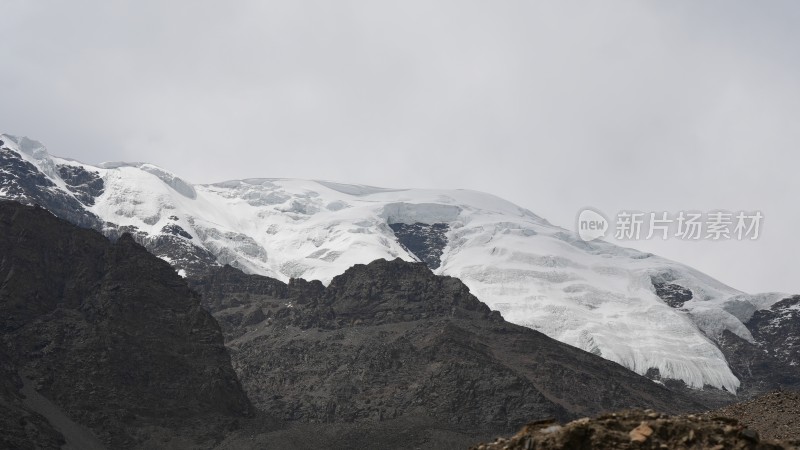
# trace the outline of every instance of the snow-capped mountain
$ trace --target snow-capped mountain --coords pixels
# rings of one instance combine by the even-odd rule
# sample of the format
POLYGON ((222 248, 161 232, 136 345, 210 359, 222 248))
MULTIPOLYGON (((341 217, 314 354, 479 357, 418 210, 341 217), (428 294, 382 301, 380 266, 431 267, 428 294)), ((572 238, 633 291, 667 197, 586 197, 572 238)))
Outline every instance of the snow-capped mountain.
POLYGON ((561 341, 615 361, 636 372, 681 380, 693 387, 713 386, 735 392, 740 384, 716 343, 726 330, 752 345, 757 343, 746 324, 757 311, 766 309, 787 296, 779 294, 747 295, 681 263, 599 241, 583 242, 575 233, 553 225, 528 210, 486 193, 462 190, 388 189, 320 181, 272 178, 239 180, 203 185, 189 183, 167 170, 145 163, 106 163, 95 166, 51 156, 38 141, 0 134, 0 197, 40 205, 57 215, 84 226, 96 228, 113 237, 127 231, 158 256, 170 262, 183 276, 199 273, 210 264, 230 264, 247 272, 287 280, 291 278, 320 279, 324 284, 353 265, 381 258, 425 261, 436 273, 460 278, 478 298, 512 322, 533 328, 561 341))

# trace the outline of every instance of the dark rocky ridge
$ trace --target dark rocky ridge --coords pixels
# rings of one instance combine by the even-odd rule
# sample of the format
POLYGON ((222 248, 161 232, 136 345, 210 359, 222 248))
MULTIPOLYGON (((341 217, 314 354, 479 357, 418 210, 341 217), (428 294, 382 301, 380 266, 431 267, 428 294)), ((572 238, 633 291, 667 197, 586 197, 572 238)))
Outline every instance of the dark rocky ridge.
POLYGON ((335 278, 327 288, 316 282, 293 280, 287 284, 269 278, 246 274, 227 266, 189 283, 203 296, 203 303, 222 324, 237 373, 254 404, 288 422, 306 424, 359 424, 362 435, 391 423, 420 418, 411 428, 421 433, 435 428, 462 436, 486 436, 515 429, 533 417, 566 419, 622 407, 652 407, 674 412, 701 408, 686 396, 671 391, 612 362, 561 343, 531 329, 510 324, 469 293, 468 289, 456 278, 435 276, 424 264, 379 260, 367 265, 357 265, 335 278))
POLYGON ((0 349, 0 368, 7 377, 0 386, 1 402, 19 411, 0 416, 0 435, 18 439, 20 431, 54 437, 48 440, 35 439, 32 444, 41 448, 59 448, 52 443, 64 437, 52 433, 52 426, 21 404, 22 377, 29 379, 32 386, 71 419, 88 428, 111 449, 147 446, 183 448, 207 446, 220 439, 252 410, 232 369, 218 325, 200 305, 198 298, 172 268, 124 235, 114 245, 97 232, 77 228, 44 210, 0 200, 0 303, 0 328, 4 333, 0 349))

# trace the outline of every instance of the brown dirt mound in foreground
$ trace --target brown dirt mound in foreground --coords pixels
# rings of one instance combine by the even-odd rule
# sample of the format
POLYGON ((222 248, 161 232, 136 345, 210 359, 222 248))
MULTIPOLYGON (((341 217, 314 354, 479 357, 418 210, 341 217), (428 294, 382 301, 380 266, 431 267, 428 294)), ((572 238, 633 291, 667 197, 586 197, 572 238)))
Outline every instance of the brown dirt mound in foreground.
POLYGON ((800 441, 790 442, 764 441, 756 431, 747 427, 735 419, 720 417, 705 417, 697 415, 681 416, 669 416, 647 410, 643 411, 633 410, 603 415, 593 419, 585 418, 561 425, 551 421, 541 421, 528 424, 519 432, 509 439, 500 438, 489 444, 479 444, 471 449, 476 450, 591 449, 670 449, 754 450, 791 449, 798 450, 800 441))
POLYGON ((783 440, 800 440, 800 391, 776 391, 746 402, 729 405, 721 409, 705 414, 705 416, 722 416, 735 418, 744 425, 757 431, 765 438, 783 440))

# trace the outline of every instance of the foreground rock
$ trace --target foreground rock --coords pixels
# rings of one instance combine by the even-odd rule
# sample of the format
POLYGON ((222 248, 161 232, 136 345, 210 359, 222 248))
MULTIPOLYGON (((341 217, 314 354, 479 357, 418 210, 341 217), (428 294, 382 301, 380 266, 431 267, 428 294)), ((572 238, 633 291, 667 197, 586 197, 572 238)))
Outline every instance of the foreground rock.
POLYGON ((213 445, 238 426, 237 422, 250 414, 250 406, 233 371, 217 322, 200 306, 198 297, 167 263, 153 256, 127 236, 113 244, 95 231, 78 228, 41 209, 4 201, 0 203, 0 376, 0 448, 115 448, 201 448, 213 445))
POLYGON ((638 411, 634 410, 600 416, 594 419, 584 418, 562 426, 552 421, 539 421, 527 425, 510 439, 498 439, 493 443, 474 446, 472 450, 501 450, 612 449, 616 450, 633 449, 666 449, 763 450, 796 449, 800 441, 790 442, 763 441, 758 432, 733 419, 721 417, 704 417, 693 415, 683 417, 664 415, 650 411, 638 411))

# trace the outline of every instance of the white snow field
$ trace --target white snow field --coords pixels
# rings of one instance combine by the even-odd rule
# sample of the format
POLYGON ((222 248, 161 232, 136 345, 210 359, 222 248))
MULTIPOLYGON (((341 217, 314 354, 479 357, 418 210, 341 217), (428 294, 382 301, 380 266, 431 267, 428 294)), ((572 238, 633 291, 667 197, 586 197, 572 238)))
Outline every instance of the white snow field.
POLYGON ((767 308, 784 296, 780 294, 747 295, 685 265, 649 254, 599 241, 584 242, 573 232, 553 225, 529 211, 493 195, 467 190, 388 189, 320 181, 272 178, 237 180, 206 185, 192 184, 166 170, 146 163, 109 163, 93 166, 49 156, 42 144, 2 134, 7 147, 18 152, 62 188, 64 184, 54 167, 61 165, 81 166, 100 173, 106 190, 86 209, 115 226, 133 226, 151 235, 158 235, 166 224, 178 224, 193 237, 185 240, 214 254, 219 263, 230 263, 248 272, 287 280, 292 277, 321 280, 324 284, 354 264, 367 263, 378 258, 416 260, 396 239, 388 223, 448 223, 447 242, 437 274, 459 277, 479 299, 500 312, 508 321, 538 330, 554 338, 616 362, 642 375, 656 367, 663 378, 679 379, 696 388, 708 385, 734 392, 740 384, 713 341, 725 328, 752 342, 752 337, 744 325, 756 309, 767 308), (693 298, 678 309, 670 307, 655 294, 651 276, 692 290, 693 298))

